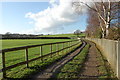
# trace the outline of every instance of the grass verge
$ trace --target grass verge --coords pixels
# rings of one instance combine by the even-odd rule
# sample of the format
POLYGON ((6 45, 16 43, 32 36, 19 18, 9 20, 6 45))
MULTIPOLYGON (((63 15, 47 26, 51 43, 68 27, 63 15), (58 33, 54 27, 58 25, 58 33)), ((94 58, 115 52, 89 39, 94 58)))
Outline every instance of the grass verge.
POLYGON ((118 80, 116 76, 115 74, 114 76, 114 73, 110 66, 109 62, 107 60, 102 54, 98 46, 96 44, 97 50, 97 54, 99 57, 97 59, 99 63, 98 65, 100 66, 97 67, 99 72, 99 77, 97 77, 101 80, 105 80, 107 78, 111 80, 118 80))
POLYGON ((78 75, 81 70, 82 65, 84 62, 88 52, 89 48, 89 46, 91 45, 87 44, 80 53, 69 62, 63 66, 61 70, 60 71, 56 76, 57 79, 64 78, 62 79, 69 78, 70 79, 75 78, 79 78, 78 75))

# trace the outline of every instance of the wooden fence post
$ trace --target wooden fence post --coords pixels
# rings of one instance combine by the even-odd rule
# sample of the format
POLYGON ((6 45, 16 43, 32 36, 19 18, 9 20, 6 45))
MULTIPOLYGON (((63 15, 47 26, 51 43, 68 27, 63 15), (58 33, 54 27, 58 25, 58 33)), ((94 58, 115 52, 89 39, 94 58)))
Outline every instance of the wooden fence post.
POLYGON ((28 60, 28 48, 26 48, 26 54, 25 52, 26 56, 25 56, 27 63, 26 62, 27 69, 29 67, 28 60))
POLYGON ((65 42, 65 46, 66 50, 65 48, 65 53, 67 53, 67 47, 66 49, 67 42, 65 42))
POLYGON ((69 53, 70 51, 70 41, 69 43, 69 53))
MULTIPOLYGON (((51 52, 52 53, 52 43, 50 46, 50 50, 51 52)), ((52 54, 51 55, 51 59, 52 58, 52 54)))
POLYGON ((58 51, 58 44, 56 44, 56 51, 58 51))
POLYGON ((70 43, 70 51, 71 49, 71 41, 70 43))
POLYGON ((72 40, 71 42, 71 51, 72 49, 72 40))
POLYGON ((3 79, 6 78, 6 70, 5 67, 6 69, 5 62, 5 54, 6 53, 2 52, 2 60, 3 72, 3 79))
MULTIPOLYGON (((59 44, 57 44, 57 50, 59 50, 59 44)), ((58 54, 59 56, 59 51, 58 54)))
POLYGON ((62 52, 64 53, 64 42, 63 44, 63 48, 62 52))
MULTIPOLYGON (((73 45, 73 41, 72 40, 71 44, 72 46, 73 45)), ((74 46, 70 47, 72 48, 74 46)))
MULTIPOLYGON (((69 47, 69 41, 67 44, 67 48, 68 46, 69 47)), ((67 50, 67 52, 69 52, 69 48, 67 50)))
MULTIPOLYGON (((66 41, 64 44, 64 48, 66 48, 66 41)), ((64 53, 66 53, 66 49, 64 49, 64 53)))
MULTIPOLYGON (((40 56, 42 56, 43 52, 43 47, 41 45, 40 50, 40 56)), ((43 62, 43 58, 41 58, 42 63, 43 62)))

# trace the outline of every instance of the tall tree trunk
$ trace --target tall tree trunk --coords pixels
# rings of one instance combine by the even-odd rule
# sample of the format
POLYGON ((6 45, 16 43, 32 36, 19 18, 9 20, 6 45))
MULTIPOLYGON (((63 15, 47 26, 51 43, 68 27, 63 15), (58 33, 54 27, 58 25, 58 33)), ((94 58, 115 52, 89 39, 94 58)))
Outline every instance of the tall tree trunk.
POLYGON ((106 36, 107 38, 109 34, 110 22, 111 10, 111 4, 110 0, 108 0, 108 9, 107 16, 107 20, 105 26, 106 24, 105 28, 106 26, 106 36))
POLYGON ((102 38, 105 38, 105 30, 103 30, 102 33, 102 38))
POLYGON ((106 36, 107 38, 109 34, 110 22, 110 12, 108 12, 107 21, 105 25, 107 26, 105 26, 106 30, 106 36))
POLYGON ((109 33, 109 29, 110 25, 108 23, 106 26, 106 37, 108 37, 109 33))

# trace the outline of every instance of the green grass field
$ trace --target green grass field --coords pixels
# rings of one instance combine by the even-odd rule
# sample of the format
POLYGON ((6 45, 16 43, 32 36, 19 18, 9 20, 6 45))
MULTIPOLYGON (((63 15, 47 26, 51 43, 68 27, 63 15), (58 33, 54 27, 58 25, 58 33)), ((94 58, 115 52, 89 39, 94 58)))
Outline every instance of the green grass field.
MULTIPOLYGON (((41 37, 77 37, 77 35, 73 34, 57 34, 55 35, 48 35, 38 36, 41 37)), ((85 35, 86 34, 82 33, 79 35, 80 37, 85 36, 85 35)))
MULTIPOLYGON (((36 64, 38 66, 39 63, 39 67, 43 66, 42 67, 44 67, 57 59, 63 56, 63 55, 65 55, 65 54, 63 54, 63 52, 58 53, 60 54, 60 56, 55 56, 53 55, 54 57, 51 58, 51 57, 44 58, 44 61, 45 63, 42 63, 41 60, 37 60, 37 61, 31 62, 29 64, 30 65, 30 68, 26 68, 26 65, 21 66, 14 68, 7 71, 7 76, 11 78, 21 78, 36 71, 36 64), (31 68, 33 68, 31 69, 31 68), (13 74, 14 74, 14 75, 13 74)), ((44 43, 62 42, 62 41, 69 41, 73 39, 29 39, 28 40, 26 39, 26 40, 22 40, 22 39, 21 40, 16 40, 14 39, 14 40, 2 40, 2 49, 7 49, 7 48, 14 48, 14 47, 27 46, 27 45, 37 45, 37 44, 44 44, 44 43)), ((5 53, 5 59, 6 59, 6 66, 9 66, 14 64, 25 61, 25 50, 18 50, 18 51, 7 52, 5 53)), ((30 61, 30 59, 36 58, 37 57, 40 56, 41 53, 40 53, 40 47, 31 48, 28 50, 28 57, 30 61)), ((43 46, 43 55, 50 53, 50 45, 43 46)), ((56 51, 56 45, 53 45, 53 51, 56 51)), ((62 49, 62 47, 63 45, 62 44, 59 44, 59 49, 62 49)), ((68 44, 64 44, 64 46, 66 46, 67 48, 68 44)), ((66 50, 64 50, 64 52, 68 51, 67 49, 66 50)), ((75 42, 71 43, 74 44, 75 42)), ((3 63, 0 61, 0 63, 3 63)), ((1 69, 2 67, 0 67, 1 69)), ((72 47, 75 48, 75 47, 72 47)), ((1 64, 0 65, 1 66, 1 64)))
POLYGON ((60 42, 65 41, 69 41, 72 39, 24 39, 26 40, 22 39, 12 39, 14 40, 10 39, 12 40, 0 40, 1 43, 2 41, 2 49, 12 48, 17 47, 23 46, 34 45, 47 43, 60 42))
MULTIPOLYGON (((66 40, 58 39, 60 40, 56 39, 47 39, 49 40, 43 39, 34 39, 36 40, 32 39, 30 40, 2 40, 2 49, 12 48, 17 47, 30 45, 34 45, 47 43, 58 42, 65 41, 69 41, 71 40, 66 40)), ((18 62, 24 61, 26 60, 22 57, 25 57, 25 50, 21 50, 17 51, 7 52, 5 56, 6 56, 6 65, 8 66, 12 64, 14 64, 18 62), (13 56, 15 57, 12 57, 13 56)), ((31 59, 39 56, 40 54, 40 47, 34 47, 36 48, 31 48, 27 51, 29 51, 29 59, 31 59)), ((49 53, 50 52, 50 48, 49 50, 50 46, 48 45, 44 46, 43 47, 43 52, 44 54, 42 55, 49 53)), ((53 45, 53 51, 57 50, 55 49, 55 45, 53 45)), ((61 47, 62 49, 62 45, 60 45, 61 47)))

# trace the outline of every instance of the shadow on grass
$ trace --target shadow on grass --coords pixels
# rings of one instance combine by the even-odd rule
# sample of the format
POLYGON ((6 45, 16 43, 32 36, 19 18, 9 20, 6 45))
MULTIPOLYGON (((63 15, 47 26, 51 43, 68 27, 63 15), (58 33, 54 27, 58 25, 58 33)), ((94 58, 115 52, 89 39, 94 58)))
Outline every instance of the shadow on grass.
MULTIPOLYGON (((32 70, 32 71, 28 73, 23 76, 22 77, 22 78, 17 79, 19 78, 13 78, 17 80, 22 79, 27 79, 32 78, 29 76, 34 76, 35 75, 39 72, 43 71, 44 70, 50 66, 55 64, 57 62, 64 58, 68 55, 75 51, 76 50, 80 47, 82 46, 82 44, 77 47, 78 48, 73 49, 71 49, 73 50, 68 53, 64 55, 57 57, 59 58, 52 59, 48 59, 42 63, 38 64, 35 65, 28 68, 26 68, 32 70)), ((5 79, 9 80, 10 79, 14 79, 9 77, 8 77, 5 79)), ((54 57, 53 56, 53 58, 54 58, 54 57)))

